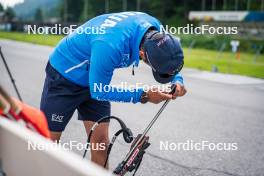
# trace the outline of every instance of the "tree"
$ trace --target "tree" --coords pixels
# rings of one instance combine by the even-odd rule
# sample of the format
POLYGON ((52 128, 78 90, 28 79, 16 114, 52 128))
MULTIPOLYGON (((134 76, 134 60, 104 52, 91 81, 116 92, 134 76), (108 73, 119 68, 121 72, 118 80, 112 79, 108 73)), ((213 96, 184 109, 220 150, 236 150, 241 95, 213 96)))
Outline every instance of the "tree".
POLYGON ((4 9, 1 3, 0 4, 0 12, 3 12, 4 10, 4 9))
POLYGON ((16 15, 15 14, 14 10, 10 7, 8 7, 5 11, 5 13, 7 17, 8 21, 9 21, 13 20, 16 15))
POLYGON ((91 2, 90 1, 92 0, 84 0, 84 4, 81 16, 80 15, 80 20, 78 20, 82 22, 86 21, 95 16, 92 6, 91 2))
POLYGON ((44 11, 40 8, 38 8, 35 13, 35 15, 34 20, 39 22, 43 22, 44 17, 43 12, 44 11))
POLYGON ((61 18, 66 22, 78 22, 81 18, 82 13, 83 15, 84 1, 85 0, 81 0, 76 3, 76 0, 62 0, 61 3, 61 18))

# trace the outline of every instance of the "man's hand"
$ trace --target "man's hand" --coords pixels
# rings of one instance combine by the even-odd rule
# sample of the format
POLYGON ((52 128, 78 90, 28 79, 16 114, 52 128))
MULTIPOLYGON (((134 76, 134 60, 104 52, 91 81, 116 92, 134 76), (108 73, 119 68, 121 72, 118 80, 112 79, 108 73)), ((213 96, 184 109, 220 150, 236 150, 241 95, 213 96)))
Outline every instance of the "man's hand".
POLYGON ((156 104, 157 104, 165 100, 172 99, 172 95, 166 92, 162 92, 157 90, 158 89, 151 90, 151 89, 147 91, 148 102, 150 102, 156 104))
POLYGON ((178 97, 184 96, 186 94, 187 90, 185 89, 184 85, 177 83, 176 84, 176 90, 172 96, 172 99, 176 99, 178 97))

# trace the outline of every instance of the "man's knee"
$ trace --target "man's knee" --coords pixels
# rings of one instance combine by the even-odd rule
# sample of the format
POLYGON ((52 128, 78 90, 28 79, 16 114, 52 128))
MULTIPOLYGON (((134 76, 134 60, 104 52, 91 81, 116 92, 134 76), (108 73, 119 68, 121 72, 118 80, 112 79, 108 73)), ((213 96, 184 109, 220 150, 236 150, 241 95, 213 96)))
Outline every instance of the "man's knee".
MULTIPOLYGON (((109 123, 108 122, 106 123, 102 123, 97 126, 94 131, 92 135, 91 140, 90 142, 95 143, 109 143, 109 139, 108 134, 109 123)), ((91 128, 94 124, 94 122, 86 121, 84 121, 85 129, 86 127, 87 136, 89 136, 90 130, 91 128)))
POLYGON ((103 143, 108 144, 109 142, 109 138, 107 133, 98 134, 98 133, 94 135, 91 140, 93 140, 90 142, 95 143, 103 143))

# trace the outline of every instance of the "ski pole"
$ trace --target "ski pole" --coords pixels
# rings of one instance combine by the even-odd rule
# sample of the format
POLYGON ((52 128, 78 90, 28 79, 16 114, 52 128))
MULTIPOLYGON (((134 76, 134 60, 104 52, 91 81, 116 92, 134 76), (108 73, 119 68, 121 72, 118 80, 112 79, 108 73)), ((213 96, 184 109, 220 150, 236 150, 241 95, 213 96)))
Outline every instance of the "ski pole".
MULTIPOLYGON (((124 160, 122 161, 127 161, 131 155, 137 147, 139 143, 143 140, 146 135, 156 121, 167 105, 170 101, 170 99, 166 100, 158 112, 151 121, 144 131, 139 139, 133 147, 126 156, 124 160)), ((173 94, 174 93, 176 89, 176 85, 172 85, 172 86, 170 94, 173 94)))
POLYGON ((2 48, 0 45, 0 54, 4 64, 9 76, 13 86, 20 101, 22 101, 22 98, 19 92, 14 79, 9 68, 5 58, 2 52, 2 48))

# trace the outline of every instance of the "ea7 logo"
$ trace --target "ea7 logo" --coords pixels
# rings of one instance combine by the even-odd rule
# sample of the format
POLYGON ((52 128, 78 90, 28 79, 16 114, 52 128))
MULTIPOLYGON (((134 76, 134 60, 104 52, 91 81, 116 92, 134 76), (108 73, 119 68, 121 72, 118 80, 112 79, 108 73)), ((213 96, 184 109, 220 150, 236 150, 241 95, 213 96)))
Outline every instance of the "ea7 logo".
POLYGON ((58 115, 56 114, 52 114, 52 119, 50 120, 58 122, 63 122, 63 117, 65 116, 58 115))

